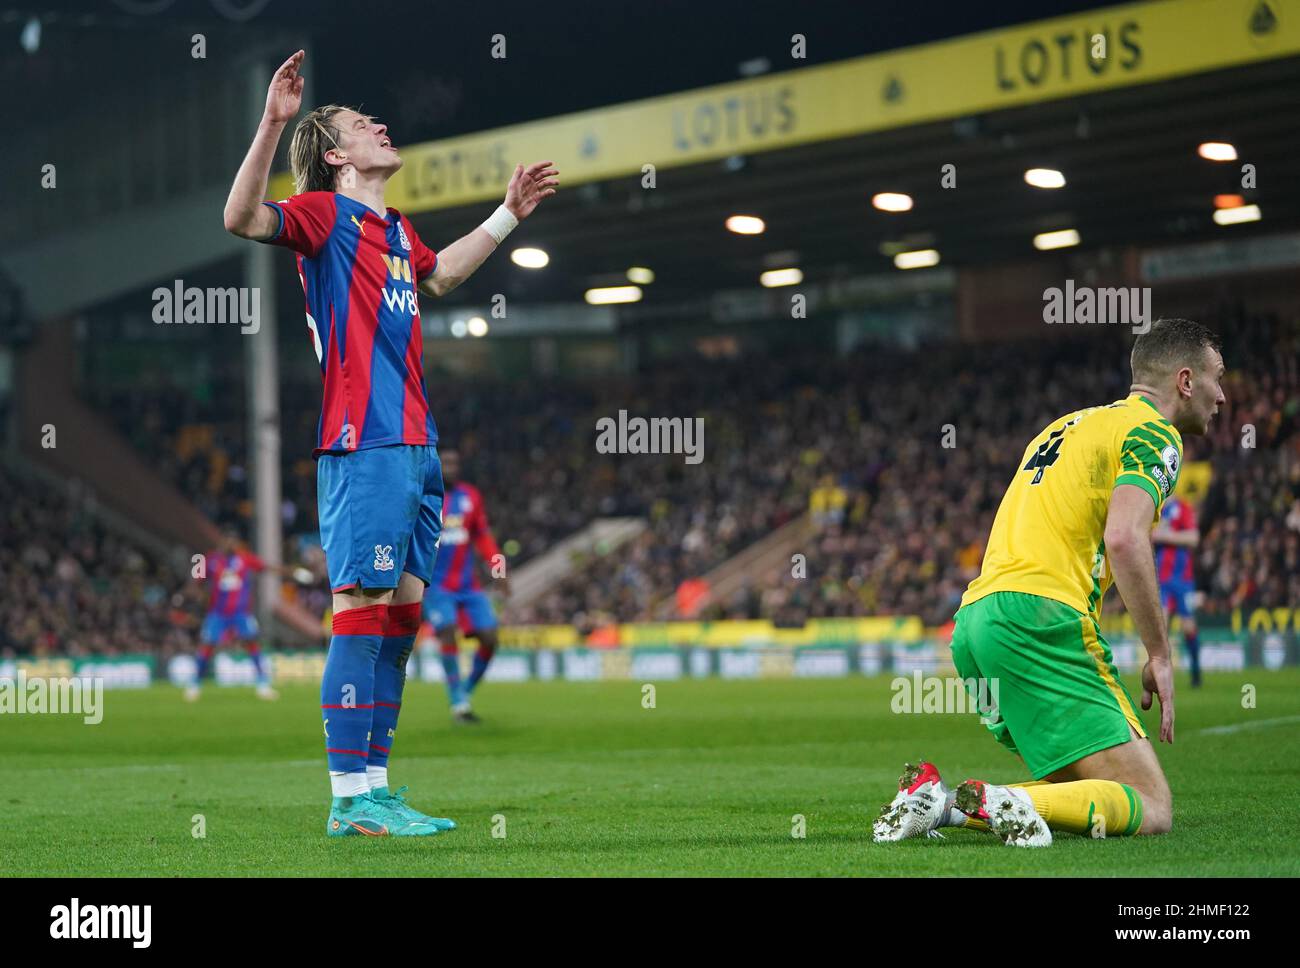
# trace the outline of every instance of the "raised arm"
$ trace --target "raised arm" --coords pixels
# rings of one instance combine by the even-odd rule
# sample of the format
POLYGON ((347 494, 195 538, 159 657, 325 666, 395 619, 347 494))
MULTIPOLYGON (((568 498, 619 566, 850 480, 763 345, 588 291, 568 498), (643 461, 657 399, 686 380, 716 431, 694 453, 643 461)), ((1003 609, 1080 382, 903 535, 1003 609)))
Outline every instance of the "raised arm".
POLYGON ((1155 529, 1152 536, 1155 543, 1187 548, 1194 548, 1198 546, 1200 537, 1198 529, 1191 529, 1177 530, 1162 521, 1155 529))
POLYGON ((1159 697, 1161 712, 1160 739, 1172 743, 1174 734, 1173 680, 1166 618, 1160 601, 1151 540, 1151 523, 1155 509, 1151 495, 1142 487, 1125 483, 1115 487, 1110 500, 1104 535, 1106 558, 1113 572, 1115 583, 1140 635, 1149 657, 1142 674, 1143 692, 1142 709, 1150 709, 1153 693, 1159 697))
POLYGON ((435 271, 419 282, 420 292, 433 296, 441 296, 457 287, 476 271, 506 236, 518 223, 532 213, 543 198, 554 195, 558 184, 558 170, 551 167, 551 161, 533 163, 526 170, 521 164, 517 166, 509 184, 504 202, 487 221, 470 233, 439 251, 435 271))
POLYGON ((278 216, 264 204, 269 174, 278 142, 286 125, 300 111, 304 80, 298 72, 306 53, 300 49, 280 66, 269 85, 265 110, 250 148, 238 171, 224 210, 224 225, 226 230, 239 237, 261 240, 271 237, 277 229, 278 216))
POLYGON ((1164 516, 1158 523, 1152 536, 1155 543, 1191 549, 1199 545, 1200 536, 1195 513, 1188 504, 1180 504, 1172 520, 1167 520, 1164 516))
POLYGON ((250 552, 246 556, 250 568, 255 572, 266 571, 301 585, 309 585, 314 583, 315 577, 310 570, 301 565, 294 565, 290 566, 273 564, 250 552))

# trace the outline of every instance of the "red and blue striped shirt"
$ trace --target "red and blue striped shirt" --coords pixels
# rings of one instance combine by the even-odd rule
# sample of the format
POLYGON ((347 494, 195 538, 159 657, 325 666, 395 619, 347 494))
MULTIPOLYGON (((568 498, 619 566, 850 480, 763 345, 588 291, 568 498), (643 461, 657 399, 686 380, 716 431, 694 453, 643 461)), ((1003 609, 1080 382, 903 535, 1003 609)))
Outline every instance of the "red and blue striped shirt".
POLYGON ((244 551, 237 551, 229 555, 215 551, 206 556, 206 573, 211 583, 209 603, 209 612, 225 617, 249 614, 251 606, 252 575, 265 569, 264 562, 257 555, 244 551))
MULTIPOLYGON (((1192 550, 1185 547, 1157 543, 1156 558, 1158 581, 1162 584, 1171 583, 1190 583, 1193 579, 1193 569, 1192 550)), ((1189 503, 1177 497, 1171 497, 1164 503, 1161 513, 1161 521, 1177 532, 1195 530, 1197 526, 1195 511, 1189 503)))
POLYGON ((264 202, 280 215, 278 230, 267 242, 295 250, 305 295, 308 328, 321 370, 324 388, 322 411, 313 455, 403 444, 436 445, 437 431, 429 410, 423 373, 422 340, 417 284, 437 267, 437 254, 422 243, 407 218, 391 207, 382 217, 359 201, 328 190, 299 194, 279 202, 264 202))
POLYGON ((448 591, 457 592, 478 590, 480 585, 475 566, 475 551, 491 566, 495 557, 500 553, 489 526, 481 494, 476 488, 463 482, 458 482, 445 495, 442 516, 442 529, 434 572, 431 585, 448 591))

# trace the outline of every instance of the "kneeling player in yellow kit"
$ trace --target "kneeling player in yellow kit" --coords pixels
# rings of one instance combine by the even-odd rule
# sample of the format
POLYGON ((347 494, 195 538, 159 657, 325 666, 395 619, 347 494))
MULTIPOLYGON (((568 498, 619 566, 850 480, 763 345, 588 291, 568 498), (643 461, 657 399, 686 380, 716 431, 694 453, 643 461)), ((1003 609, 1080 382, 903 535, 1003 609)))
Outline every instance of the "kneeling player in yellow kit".
POLYGON ((993 686, 980 692, 997 698, 986 719, 997 740, 1021 757, 1035 781, 999 786, 971 779, 949 792, 933 763, 907 764, 894 801, 883 809, 872 830, 877 843, 934 834, 944 825, 993 830, 1010 846, 1047 846, 1053 830, 1100 836, 1165 833, 1172 827, 1172 801, 1168 784, 1098 626, 1101 601, 1114 581, 1149 654, 1142 672, 1142 709, 1160 699, 1160 740, 1174 742, 1173 684, 1169 640, 1153 562, 1151 532, 1165 499, 1173 492, 1182 462, 1182 434, 1203 434, 1224 399, 1219 383, 1224 369, 1218 337, 1200 324, 1181 319, 1161 319, 1136 339, 1131 355, 1132 387, 1127 399, 1070 413, 1052 422, 1029 443, 997 512, 979 576, 969 585, 956 615, 952 644, 954 667, 963 679, 993 686))

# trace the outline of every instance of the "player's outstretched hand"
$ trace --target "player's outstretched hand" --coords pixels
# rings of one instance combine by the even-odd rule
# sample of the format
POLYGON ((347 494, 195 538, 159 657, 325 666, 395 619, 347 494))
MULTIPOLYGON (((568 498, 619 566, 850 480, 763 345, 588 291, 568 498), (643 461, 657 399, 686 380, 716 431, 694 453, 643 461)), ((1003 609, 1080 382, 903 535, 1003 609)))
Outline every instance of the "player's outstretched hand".
POLYGON ((1149 659, 1142 669, 1142 682, 1143 690, 1141 704, 1144 710, 1151 709, 1153 692, 1159 700, 1161 716, 1160 739, 1170 744, 1174 743, 1174 728, 1173 675, 1172 662, 1167 658, 1162 659, 1149 659))
POLYGON ((305 50, 299 50, 292 55, 278 68, 273 77, 268 90, 264 115, 265 120, 277 123, 286 123, 294 118, 301 108, 304 79, 298 72, 305 56, 305 50))
POLYGON ((508 186, 504 206, 518 219, 522 220, 532 213, 542 199, 554 195, 559 184, 557 169, 551 167, 552 161, 541 161, 524 168, 523 164, 518 164, 508 186))

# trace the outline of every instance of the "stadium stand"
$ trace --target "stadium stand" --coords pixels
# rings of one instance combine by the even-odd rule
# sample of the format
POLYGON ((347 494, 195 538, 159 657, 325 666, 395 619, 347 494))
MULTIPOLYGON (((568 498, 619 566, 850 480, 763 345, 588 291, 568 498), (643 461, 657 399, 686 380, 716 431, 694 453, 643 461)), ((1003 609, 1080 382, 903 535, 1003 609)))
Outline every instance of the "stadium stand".
POLYGON ((7 591, 5 615, 0 624, 0 655, 107 654, 155 649, 164 655, 192 649, 203 591, 180 580, 178 570, 150 547, 106 527, 89 491, 62 491, 7 464, 0 464, 0 491, 6 495, 0 538, 0 579, 7 591))
MULTIPOLYGON (((933 626, 947 621, 980 561, 982 546, 1013 458, 1039 426, 1073 407, 1122 397, 1128 386, 1123 333, 1091 331, 1058 338, 970 346, 932 345, 914 351, 873 345, 839 357, 816 351, 724 361, 695 359, 659 366, 628 380, 510 384, 431 380, 432 403, 445 440, 457 444, 487 498, 494 528, 518 565, 600 516, 642 515, 649 527, 608 562, 596 559, 541 600, 505 615, 510 623, 574 624, 581 630, 648 617, 653 607, 777 529, 808 514, 812 524, 805 579, 784 568, 751 578, 720 600, 704 598, 700 618, 765 618, 793 626, 811 618, 888 614, 917 615, 933 626), (705 418, 705 461, 687 466, 680 456, 598 456, 592 445, 595 421, 621 409, 643 415, 688 414, 705 418), (940 443, 947 423, 956 429, 955 447, 940 443)), ((1195 561, 1206 614, 1300 602, 1300 326, 1232 306, 1205 316, 1226 335, 1228 405, 1208 438, 1187 441, 1186 461, 1210 461, 1213 482, 1201 511, 1204 540, 1195 561), (1238 427, 1256 427, 1255 447, 1243 449, 1238 427)), ((214 366, 210 385, 85 391, 89 403, 114 417, 135 446, 214 519, 238 520, 248 514, 244 420, 222 401, 241 400, 238 365, 214 366)), ((286 425, 285 518, 292 558, 307 552, 314 542, 314 465, 305 454, 317 414, 317 386, 298 380, 281 388, 286 425)), ((158 578, 128 583, 138 609, 105 630, 100 622, 70 627, 108 648, 130 629, 158 633, 149 641, 172 642, 176 626, 160 606, 158 588, 182 596, 158 578)), ((13 550, 27 568, 54 568, 62 559, 51 548, 37 544, 13 550)), ((87 573, 100 556, 128 553, 110 540, 89 537, 78 546, 87 573)), ((22 491, 11 515, 76 515, 22 491)), ((9 639, 19 642, 29 621, 9 620, 9 639)), ((303 600, 323 612, 328 603, 319 588, 303 600)))

